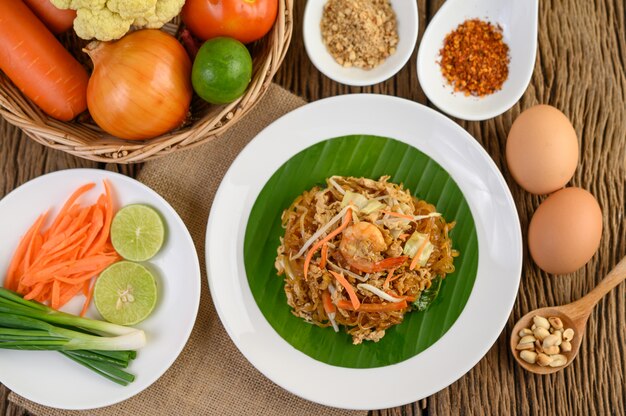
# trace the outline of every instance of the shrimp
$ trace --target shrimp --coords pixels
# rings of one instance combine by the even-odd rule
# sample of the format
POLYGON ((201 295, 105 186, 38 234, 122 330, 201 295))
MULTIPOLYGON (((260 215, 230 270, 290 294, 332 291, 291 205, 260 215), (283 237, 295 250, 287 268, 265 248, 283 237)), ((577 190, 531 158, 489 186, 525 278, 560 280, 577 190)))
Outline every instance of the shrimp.
POLYGON ((371 223, 362 221, 349 227, 344 230, 339 247, 340 252, 348 264, 353 268, 362 272, 369 273, 373 273, 398 267, 404 263, 409 257, 404 256, 389 258, 378 261, 373 261, 379 256, 381 252, 387 249, 387 245, 379 228, 371 223))

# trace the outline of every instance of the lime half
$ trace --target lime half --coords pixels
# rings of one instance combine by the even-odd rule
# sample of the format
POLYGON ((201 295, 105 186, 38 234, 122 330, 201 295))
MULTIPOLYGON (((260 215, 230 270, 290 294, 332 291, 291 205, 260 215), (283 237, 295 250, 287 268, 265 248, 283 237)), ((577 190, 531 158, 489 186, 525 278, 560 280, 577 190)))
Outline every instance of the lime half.
POLYGON ((143 265, 127 261, 120 261, 110 266, 102 272, 96 281, 94 292, 94 299, 96 307, 104 319, 112 323, 122 325, 133 325, 144 320, 154 309, 157 299, 157 290, 155 278, 143 265))
POLYGON ((160 216, 153 208, 143 205, 128 205, 117 212, 111 224, 111 241, 116 251, 123 257, 128 260, 137 261, 143 261, 148 260, 154 256, 162 246, 165 234, 163 221, 160 216))

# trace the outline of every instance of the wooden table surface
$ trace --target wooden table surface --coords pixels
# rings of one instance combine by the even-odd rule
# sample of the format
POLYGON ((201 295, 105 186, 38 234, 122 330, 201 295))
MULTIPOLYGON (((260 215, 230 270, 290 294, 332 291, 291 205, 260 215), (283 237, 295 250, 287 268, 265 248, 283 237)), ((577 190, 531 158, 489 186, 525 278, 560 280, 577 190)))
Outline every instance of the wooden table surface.
MULTIPOLYGON (((532 82, 521 101, 502 116, 483 122, 459 122, 487 150, 503 173, 516 202, 525 238, 530 216, 543 198, 528 194, 515 184, 506 168, 504 148, 508 130, 520 110, 538 103, 551 104, 561 109, 572 121, 580 140, 581 162, 570 184, 587 189, 598 198, 604 214, 603 233, 600 250, 587 266, 572 275, 556 277, 542 272, 531 262, 526 251, 519 295, 506 328, 490 351, 469 373, 447 388, 428 398, 407 406, 372 413, 376 415, 444 415, 448 414, 495 415, 515 414, 602 415, 625 415, 626 387, 626 285, 622 284, 599 303, 590 318, 580 354, 574 363, 565 370, 549 376, 538 376, 527 373, 517 366, 508 350, 508 340, 513 323, 526 312, 537 307, 566 303, 575 300, 591 290, 626 253, 625 199, 626 157, 626 20, 624 0, 540 0, 539 47, 532 82)), ((303 48, 301 27, 304 1, 296 0, 294 16, 295 30, 292 46, 275 81, 310 101, 338 94, 372 92, 399 96, 429 105, 416 77, 415 53, 405 68, 391 80, 373 87, 359 88, 342 86, 321 75, 311 64, 303 48)), ((135 176, 142 166, 102 165, 45 148, 33 142, 0 119, 0 197, 29 180, 45 173, 65 168, 94 167, 112 170, 135 176)), ((419 0, 420 36, 443 0, 419 0)), ((8 390, 0 384, 0 415, 23 415, 28 413, 7 401, 8 390)))

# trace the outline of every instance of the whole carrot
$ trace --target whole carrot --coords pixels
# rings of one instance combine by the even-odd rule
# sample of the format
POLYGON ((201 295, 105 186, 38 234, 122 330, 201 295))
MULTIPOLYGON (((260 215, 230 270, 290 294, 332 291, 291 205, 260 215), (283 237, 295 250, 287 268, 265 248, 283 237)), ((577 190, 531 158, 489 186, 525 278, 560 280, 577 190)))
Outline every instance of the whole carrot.
POLYGON ((35 15, 21 0, 0 0, 0 68, 24 94, 50 116, 63 121, 68 121, 87 109, 86 96, 88 75, 85 69, 79 64, 35 15))
POLYGON ((65 32, 71 28, 76 17, 76 11, 72 10, 63 10, 59 9, 52 4, 50 0, 23 0, 26 4, 43 23, 55 34, 60 34, 65 32))

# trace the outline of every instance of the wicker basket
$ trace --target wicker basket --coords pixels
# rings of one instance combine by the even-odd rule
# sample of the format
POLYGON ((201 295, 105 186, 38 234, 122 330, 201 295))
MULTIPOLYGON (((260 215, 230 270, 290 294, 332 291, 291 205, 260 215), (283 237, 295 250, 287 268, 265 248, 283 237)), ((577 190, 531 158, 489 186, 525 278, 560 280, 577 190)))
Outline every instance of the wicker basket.
MULTIPOLYGON (((211 106, 194 95, 189 122, 181 128, 162 136, 144 141, 127 141, 116 138, 102 131, 93 121, 81 122, 76 120, 69 122, 62 122, 48 116, 27 98, 23 96, 19 89, 0 71, 0 115, 10 123, 22 129, 29 137, 46 146, 67 152, 80 157, 100 162, 119 163, 133 163, 147 161, 179 150, 186 149, 212 140, 225 131, 254 107, 267 90, 287 51, 292 35, 292 16, 293 0, 279 0, 278 16, 273 29, 261 40, 252 45, 253 65, 254 70, 252 80, 246 93, 234 102, 223 106, 211 106)), ((62 40, 69 50, 77 50, 81 43, 72 33, 62 40)), ((169 32, 176 32, 179 25, 179 18, 165 28, 169 32)))

